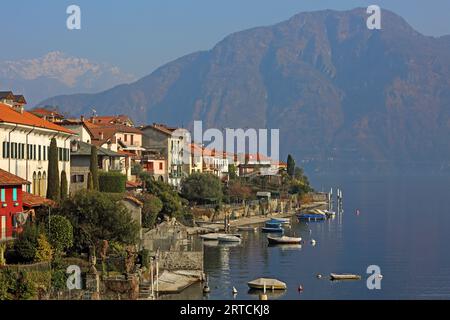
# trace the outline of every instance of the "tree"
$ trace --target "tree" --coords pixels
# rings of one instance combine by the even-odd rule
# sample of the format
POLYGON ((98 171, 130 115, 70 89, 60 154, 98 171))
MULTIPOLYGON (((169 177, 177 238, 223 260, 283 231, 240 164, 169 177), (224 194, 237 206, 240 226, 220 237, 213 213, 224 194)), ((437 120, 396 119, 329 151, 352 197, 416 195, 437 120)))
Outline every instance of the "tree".
POLYGON ((73 250, 80 252, 86 252, 91 245, 98 245, 101 241, 106 240, 110 242, 117 242, 131 245, 136 243, 139 235, 139 226, 132 218, 130 213, 123 204, 119 202, 121 195, 115 195, 107 194, 95 191, 81 190, 65 201, 58 210, 60 215, 67 217, 70 221, 73 227, 74 233, 74 241, 73 250))
POLYGON ((67 175, 65 171, 63 170, 62 169, 61 176, 61 193, 60 198, 61 200, 65 200, 67 198, 68 194, 68 186, 67 175))
POLYGON ((35 225, 27 225, 24 230, 19 236, 14 243, 14 249, 19 262, 25 263, 29 263, 34 262, 38 245, 38 237, 40 233, 39 228, 35 225))
POLYGON ((220 180, 217 176, 207 173, 193 173, 188 177, 183 180, 181 186, 181 190, 183 197, 191 201, 208 202, 220 202, 223 197, 222 184, 220 180))
POLYGON ((59 255, 65 250, 70 248, 73 244, 73 229, 72 225, 69 220, 65 217, 60 215, 52 215, 49 219, 48 225, 49 223, 48 238, 50 243, 55 250, 55 254, 59 255))
POLYGON ((38 238, 37 239, 37 248, 35 256, 35 261, 38 262, 49 262, 52 260, 53 254, 53 250, 50 243, 49 243, 45 234, 39 234, 38 238))
POLYGON ((163 203, 163 207, 160 214, 166 214, 172 217, 180 217, 185 214, 183 206, 184 199, 182 199, 179 195, 171 186, 164 182, 156 181, 147 175, 141 175, 141 179, 142 179, 145 185, 147 192, 154 195, 160 199, 163 203))
POLYGON ((51 141, 48 156, 48 177, 47 198, 58 202, 60 195, 60 187, 59 176, 58 161, 59 163, 58 155, 58 151, 56 139, 52 137, 51 141))
POLYGON ((295 161, 293 157, 289 154, 287 160, 287 172, 290 177, 293 177, 295 173, 295 161))
POLYGON ((238 177, 237 170, 236 166, 234 164, 230 164, 228 167, 228 171, 230 180, 233 180, 237 178, 238 177))
POLYGON ((233 180, 235 181, 230 181, 228 186, 226 190, 226 193, 230 199, 231 200, 246 200, 250 198, 252 194, 252 189, 248 186, 244 185, 240 180, 233 180))
POLYGON ((143 203, 142 216, 142 223, 143 227, 148 228, 152 228, 156 222, 156 218, 163 208, 163 204, 161 200, 157 197, 151 194, 141 194, 136 197, 143 203))
POLYGON ((93 181, 91 172, 88 173, 87 189, 88 190, 94 190, 93 181))
POLYGON ((99 186, 98 167, 98 158, 97 147, 92 145, 91 148, 90 167, 90 174, 91 172, 93 190, 99 191, 99 186))

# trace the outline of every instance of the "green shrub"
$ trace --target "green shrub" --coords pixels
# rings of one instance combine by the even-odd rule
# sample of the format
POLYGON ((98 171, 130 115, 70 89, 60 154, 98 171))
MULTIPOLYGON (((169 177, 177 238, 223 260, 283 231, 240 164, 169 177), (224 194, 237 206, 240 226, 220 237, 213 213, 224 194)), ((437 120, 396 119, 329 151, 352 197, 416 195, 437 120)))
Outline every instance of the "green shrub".
POLYGON ((14 248, 16 256, 19 262, 24 263, 32 263, 35 259, 38 246, 38 237, 40 232, 38 227, 34 225, 27 225, 14 244, 14 248))
POLYGON ((120 193, 124 193, 126 190, 126 183, 127 179, 126 176, 118 172, 101 172, 99 175, 99 184, 100 190, 101 192, 120 193))
POLYGON ((65 250, 70 248, 73 244, 73 229, 72 225, 69 220, 65 217, 60 215, 51 215, 49 223, 50 229, 48 232, 48 237, 49 241, 56 252, 56 254, 60 254, 65 250))

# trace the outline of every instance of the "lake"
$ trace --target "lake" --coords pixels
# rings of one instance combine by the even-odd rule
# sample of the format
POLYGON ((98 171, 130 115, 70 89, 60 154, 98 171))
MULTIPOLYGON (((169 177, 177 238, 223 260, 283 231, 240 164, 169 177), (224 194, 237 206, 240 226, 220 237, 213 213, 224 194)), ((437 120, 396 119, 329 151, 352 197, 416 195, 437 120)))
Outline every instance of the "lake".
MULTIPOLYGON (((260 232, 244 232, 242 244, 237 247, 205 246, 205 271, 208 275, 211 292, 202 299, 258 299, 258 293, 248 291, 247 282, 260 277, 274 277, 287 283, 288 291, 273 294, 269 293, 269 299, 450 299, 450 251, 448 247, 450 242, 450 177, 346 177, 328 176, 324 177, 311 177, 312 184, 319 192, 339 187, 343 190, 344 202, 344 214, 323 222, 299 223, 294 216, 292 227, 284 234, 301 236, 306 242, 300 247, 267 246, 266 235, 260 232), (366 283, 368 265, 379 265, 383 277, 380 290, 368 290, 366 283), (333 282, 328 279, 331 272, 360 274, 363 278, 359 281, 333 282), (237 297, 232 295, 233 285, 238 291, 237 297), (310 244, 310 239, 316 239, 316 247, 310 244), (304 292, 298 293, 299 284, 303 286, 304 292), (316 274, 324 275, 320 280, 316 274), (361 212, 357 216, 356 208, 361 212)), ((195 285, 184 292, 178 298, 201 299, 201 285, 195 285)))

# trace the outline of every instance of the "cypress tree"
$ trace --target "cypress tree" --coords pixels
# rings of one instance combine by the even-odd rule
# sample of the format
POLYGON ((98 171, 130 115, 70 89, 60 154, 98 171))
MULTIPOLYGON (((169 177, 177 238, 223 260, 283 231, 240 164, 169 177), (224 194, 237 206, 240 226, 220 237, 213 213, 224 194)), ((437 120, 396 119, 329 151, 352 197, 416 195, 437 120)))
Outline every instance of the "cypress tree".
POLYGON ((287 172, 290 177, 293 177, 295 173, 295 161, 293 157, 289 154, 287 160, 287 172))
POLYGON ((68 192, 68 184, 66 172, 63 170, 61 173, 61 200, 65 200, 67 198, 68 192))
POLYGON ((47 193, 46 197, 51 200, 58 201, 60 196, 60 188, 59 175, 58 162, 59 164, 57 143, 55 138, 52 138, 50 145, 48 157, 48 182, 47 193))
POLYGON ((90 174, 91 174, 93 190, 99 191, 99 186, 98 167, 98 161, 97 150, 96 146, 91 146, 91 150, 90 167, 90 174))
POLYGON ((88 175, 87 188, 89 190, 93 190, 93 182, 91 173, 89 171, 88 175))

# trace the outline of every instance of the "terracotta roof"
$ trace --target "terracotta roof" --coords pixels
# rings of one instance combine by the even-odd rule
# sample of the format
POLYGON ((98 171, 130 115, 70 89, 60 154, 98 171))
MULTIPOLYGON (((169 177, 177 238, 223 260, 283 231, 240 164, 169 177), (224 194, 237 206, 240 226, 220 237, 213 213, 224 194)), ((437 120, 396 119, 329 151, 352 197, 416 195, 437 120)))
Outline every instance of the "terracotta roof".
POLYGON ((142 186, 142 183, 141 182, 137 182, 127 181, 126 183, 126 187, 129 188, 137 188, 142 186))
POLYGON ((172 135, 173 132, 179 128, 172 127, 166 126, 168 125, 160 124, 151 124, 153 125, 149 125, 142 128, 144 129, 151 128, 166 134, 168 135, 172 135))
POLYGON ((120 133, 126 133, 143 134, 142 131, 136 128, 120 124, 109 124, 105 125, 101 124, 93 124, 88 121, 84 121, 85 126, 88 130, 93 138, 92 143, 96 145, 101 146, 109 140, 113 138, 115 134, 120 133))
POLYGON ((43 128, 50 130, 62 132, 70 134, 76 134, 70 130, 45 120, 36 116, 29 112, 25 111, 22 113, 16 111, 6 104, 0 103, 0 122, 17 124, 24 125, 32 127, 43 128))
POLYGON ((21 178, 2 169, 0 169, 0 186, 10 186, 27 185, 31 184, 31 183, 21 178))
POLYGON ((27 192, 23 192, 23 205, 26 207, 30 207, 30 208, 43 206, 44 205, 54 206, 56 203, 52 200, 48 199, 35 195, 31 194, 27 192))
POLYGON ((122 124, 128 121, 132 123, 134 123, 133 122, 129 116, 125 115, 120 115, 116 116, 96 116, 89 119, 87 120, 90 122, 94 124, 103 124, 101 125, 108 124, 122 124))
POLYGON ((143 206, 143 203, 136 198, 132 196, 127 196, 123 198, 125 199, 123 200, 128 200, 140 206, 143 206))
POLYGON ((31 113, 38 116, 51 116, 64 117, 60 113, 54 110, 50 110, 43 108, 35 108, 37 109, 30 110, 30 114, 31 113))

